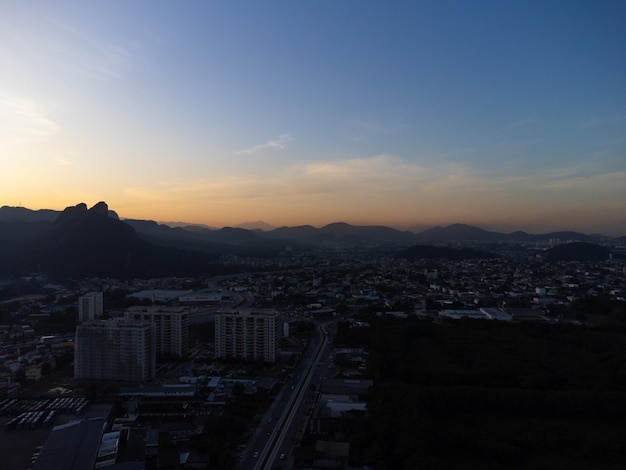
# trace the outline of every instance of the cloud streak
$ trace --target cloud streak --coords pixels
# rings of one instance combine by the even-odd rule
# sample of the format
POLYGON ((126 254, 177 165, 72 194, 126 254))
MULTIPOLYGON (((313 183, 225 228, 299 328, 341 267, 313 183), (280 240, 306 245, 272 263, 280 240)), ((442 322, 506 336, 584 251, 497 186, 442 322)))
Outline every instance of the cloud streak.
POLYGON ((29 28, 19 28, 6 21, 0 20, 0 25, 7 41, 12 49, 25 51, 19 57, 19 62, 30 65, 39 63, 44 64, 48 74, 50 65, 62 70, 106 81, 121 79, 121 71, 126 64, 130 63, 133 57, 130 49, 113 40, 102 40, 77 28, 46 15, 40 14, 31 14, 29 18, 29 28))
POLYGON ((524 118, 512 123, 507 126, 508 129, 513 129, 525 127, 534 125, 545 121, 545 118, 541 117, 530 117, 528 118, 524 118))
POLYGON ((267 151, 267 150, 282 149, 286 148, 288 144, 294 140, 291 134, 280 134, 277 138, 261 144, 258 144, 252 147, 239 150, 235 152, 234 151, 235 155, 249 155, 267 151))
POLYGON ((621 126, 626 124, 626 114, 622 113, 616 113, 612 114, 603 114, 605 115, 591 114, 587 115, 581 118, 578 126, 580 130, 581 129, 592 129, 590 128, 621 126))
POLYGON ((121 69, 132 60, 132 55, 128 49, 114 42, 97 41, 79 31, 65 26, 66 35, 60 39, 49 40, 48 48, 52 54, 48 55, 48 60, 60 66, 76 73, 106 81, 121 79, 121 69))
POLYGON ((0 92, 0 132, 4 140, 19 143, 35 139, 45 139, 51 137, 59 132, 59 125, 51 118, 52 108, 50 104, 42 103, 34 100, 11 95, 0 92))
POLYGON ((626 211, 626 204, 614 201, 626 201, 626 171, 616 171, 584 175, 579 168, 556 168, 551 171, 530 171, 526 174, 496 175, 477 171, 459 163, 421 165, 390 155, 379 155, 374 157, 327 161, 315 161, 293 165, 280 172, 252 174, 246 173, 217 175, 209 180, 163 182, 157 187, 131 188, 126 193, 147 200, 169 200, 184 205, 201 201, 218 211, 219 207, 240 213, 251 211, 249 216, 265 216, 267 212, 288 214, 290 210, 301 224, 323 219, 325 223, 340 220, 380 221, 390 223, 394 220, 407 222, 428 219, 432 221, 501 222, 509 219, 512 213, 527 215, 548 211, 569 210, 574 204, 587 209, 591 200, 614 210, 620 207, 626 211))
POLYGON ((60 156, 56 156, 52 159, 59 165, 64 166, 68 166, 73 165, 73 161, 67 158, 60 156))

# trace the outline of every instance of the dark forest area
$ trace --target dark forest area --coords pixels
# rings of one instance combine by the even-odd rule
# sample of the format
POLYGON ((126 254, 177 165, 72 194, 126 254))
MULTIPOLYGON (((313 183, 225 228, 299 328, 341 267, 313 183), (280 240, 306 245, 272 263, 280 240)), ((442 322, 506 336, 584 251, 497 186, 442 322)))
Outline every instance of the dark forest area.
POLYGON ((472 320, 438 324, 416 320, 380 319, 373 316, 370 328, 351 328, 346 324, 340 325, 337 343, 366 346, 370 352, 369 368, 376 382, 369 397, 367 427, 357 438, 365 461, 376 469, 548 469, 622 469, 626 446, 626 429, 623 424, 626 413, 626 329, 615 326, 590 328, 548 324, 510 324, 472 320))

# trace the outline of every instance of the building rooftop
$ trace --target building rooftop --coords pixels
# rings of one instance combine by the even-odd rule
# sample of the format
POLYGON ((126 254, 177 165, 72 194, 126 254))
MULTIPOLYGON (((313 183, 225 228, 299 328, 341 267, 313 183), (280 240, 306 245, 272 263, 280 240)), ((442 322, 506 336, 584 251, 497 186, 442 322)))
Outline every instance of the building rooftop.
POLYGON ((103 418, 94 418, 85 420, 75 421, 54 427, 50 434, 38 458, 33 466, 33 470, 81 470, 93 468, 97 457, 106 422, 103 418))

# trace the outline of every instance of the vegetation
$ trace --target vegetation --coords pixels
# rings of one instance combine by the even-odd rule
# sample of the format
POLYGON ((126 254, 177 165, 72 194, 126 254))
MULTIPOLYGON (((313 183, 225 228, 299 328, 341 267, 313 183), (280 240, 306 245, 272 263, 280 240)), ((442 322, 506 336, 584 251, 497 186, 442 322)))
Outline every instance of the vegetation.
POLYGON ((247 395, 243 393, 237 393, 237 399, 227 405, 224 413, 216 414, 208 416, 205 422, 203 435, 192 443, 193 448, 205 453, 209 456, 210 468, 221 469, 236 469, 237 455, 237 446, 246 440, 247 433, 256 426, 252 421, 269 406, 270 397, 259 395, 247 395))
POLYGON ((78 322, 78 313, 76 308, 72 306, 73 307, 68 307, 63 311, 51 313, 48 317, 43 317, 33 324, 36 334, 46 334, 69 333, 73 333, 76 329, 78 322))
POLYGON ((377 469, 452 468, 486 469, 513 468, 520 469, 543 468, 621 468, 626 432, 622 424, 626 414, 626 330, 617 328, 584 328, 560 325, 524 324, 506 324, 482 321, 464 321, 438 325, 417 320, 380 319, 368 318, 372 328, 339 328, 338 338, 346 344, 369 343, 370 355, 369 368, 376 382, 368 401, 368 425, 366 431, 357 436, 356 447, 363 450, 363 461, 377 469), (363 336, 363 330, 369 331, 369 339, 363 336))
POLYGON ((583 242, 573 242, 560 245, 557 246, 548 250, 545 261, 547 262, 570 261, 600 261, 608 259, 612 252, 608 248, 595 244, 583 242))

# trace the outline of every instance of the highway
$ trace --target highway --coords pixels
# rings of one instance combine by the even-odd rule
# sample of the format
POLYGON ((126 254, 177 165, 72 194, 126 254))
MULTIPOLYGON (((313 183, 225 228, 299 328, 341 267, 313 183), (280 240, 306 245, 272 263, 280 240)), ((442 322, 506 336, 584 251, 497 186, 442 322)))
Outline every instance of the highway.
MULTIPOLYGON (((327 347, 329 343, 328 326, 340 320, 340 317, 317 325, 310 344, 293 373, 294 378, 284 386, 262 419, 248 443, 246 450, 240 456, 237 468, 243 470, 253 469, 257 470, 274 468, 285 469, 291 467, 293 447, 301 436, 307 421, 307 415, 312 405, 308 404, 307 396, 313 401, 313 394, 310 389, 312 383, 317 385, 328 370, 317 366, 328 356, 327 347)), ((222 308, 250 308, 254 302, 254 296, 248 293, 226 291, 230 301, 223 303, 219 306, 202 309, 190 315, 190 324, 213 321, 216 311, 222 308)), ((237 276, 222 276, 224 278, 237 276)), ((217 288, 217 281, 213 284, 217 288)))
POLYGON ((265 416, 260 427, 264 430, 270 428, 265 433, 257 431, 245 459, 240 462, 239 468, 256 470, 274 468, 287 468, 295 441, 303 430, 309 408, 305 398, 311 394, 310 387, 311 383, 317 384, 320 378, 321 372, 318 365, 328 345, 329 337, 326 329, 328 325, 339 320, 335 319, 318 325, 311 343, 298 368, 297 379, 291 385, 287 384, 279 394, 268 414, 275 416, 269 424, 270 417, 265 416), (258 456, 254 457, 256 451, 258 456))

